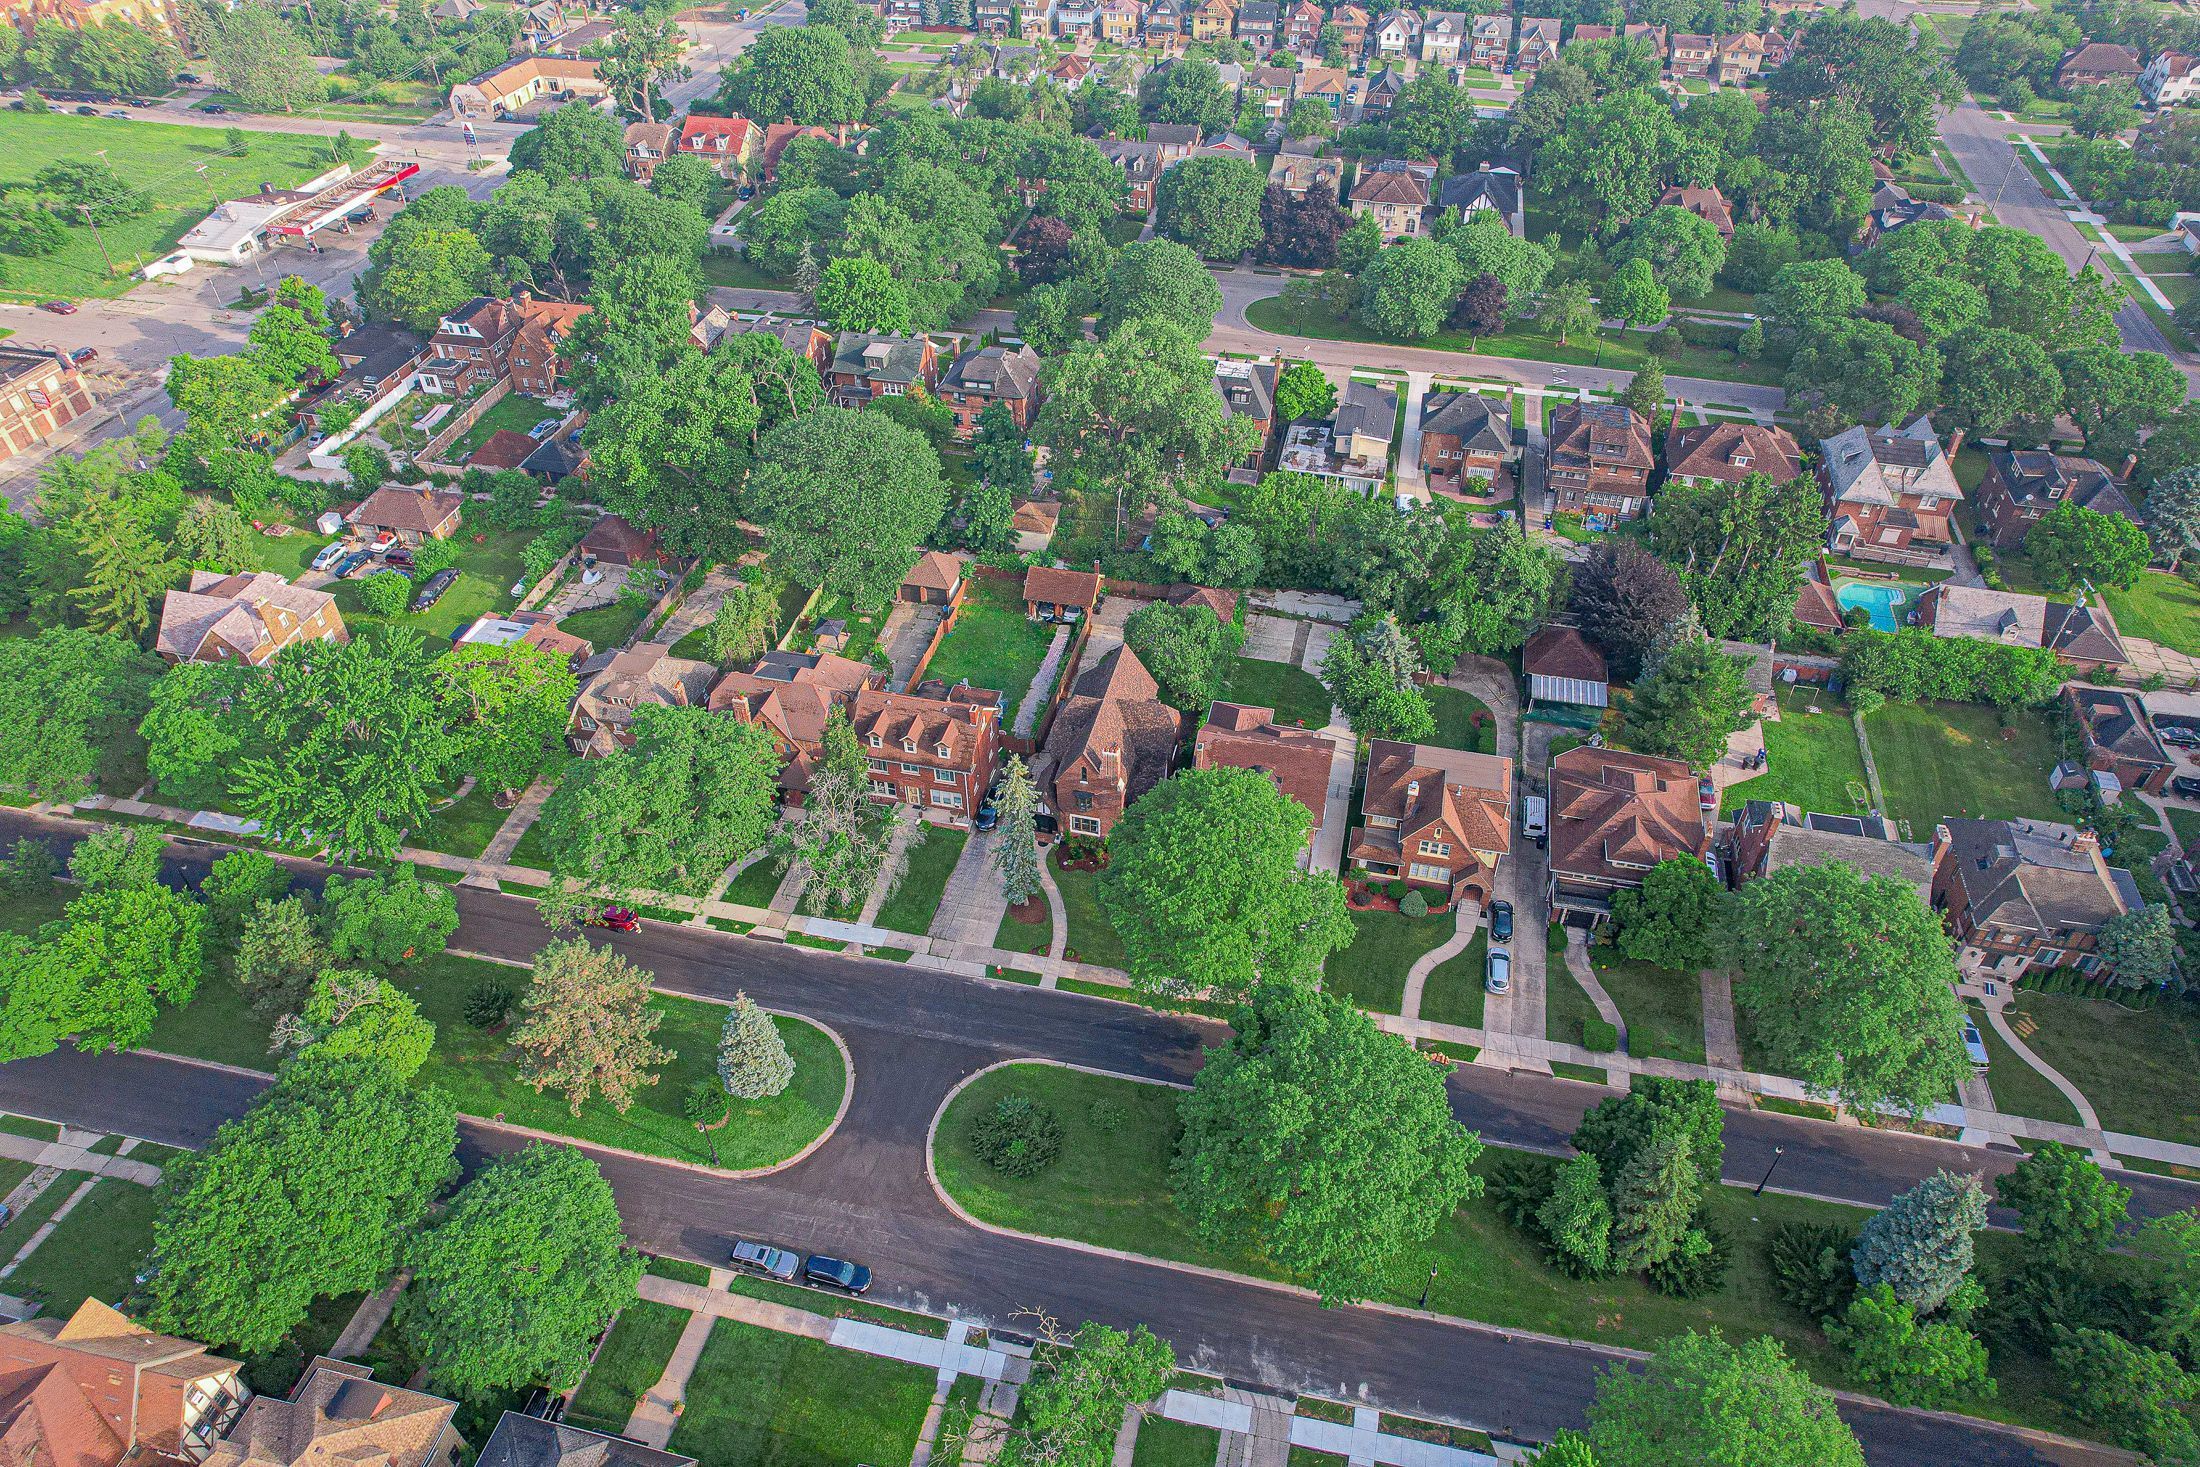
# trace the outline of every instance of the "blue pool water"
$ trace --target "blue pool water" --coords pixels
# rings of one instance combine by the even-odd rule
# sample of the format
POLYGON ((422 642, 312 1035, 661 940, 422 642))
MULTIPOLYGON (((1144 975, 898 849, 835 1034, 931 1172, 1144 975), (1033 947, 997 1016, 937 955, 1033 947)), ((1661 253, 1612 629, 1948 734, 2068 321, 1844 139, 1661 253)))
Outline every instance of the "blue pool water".
POLYGON ((1885 632, 1897 631, 1901 624, 1897 609, 1909 600, 1911 588, 1898 584, 1850 582, 1837 587, 1836 601, 1845 611, 1857 606, 1866 607, 1873 628, 1885 632))

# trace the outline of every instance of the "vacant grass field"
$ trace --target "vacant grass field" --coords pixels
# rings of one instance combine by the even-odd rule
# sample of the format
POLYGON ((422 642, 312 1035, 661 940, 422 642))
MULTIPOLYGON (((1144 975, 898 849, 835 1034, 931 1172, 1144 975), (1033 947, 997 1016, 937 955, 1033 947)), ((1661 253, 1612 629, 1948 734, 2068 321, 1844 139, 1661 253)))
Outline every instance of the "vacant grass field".
POLYGON ((263 181, 290 188, 331 168, 326 139, 296 134, 253 132, 244 156, 227 154, 220 129, 77 116, 58 110, 41 113, 0 112, 0 153, 8 158, 3 177, 9 186, 28 186, 38 170, 55 161, 95 159, 104 151, 104 163, 152 197, 153 207, 140 217, 100 227, 98 236, 81 224, 68 230, 68 242, 55 252, 41 257, 6 256, 1 297, 14 300, 77 299, 120 296, 139 283, 131 271, 167 252, 220 201, 255 194, 263 181), (109 274, 107 257, 122 274, 109 274))
POLYGON ((690 1315, 685 1310, 639 1300, 621 1311, 610 1335, 568 1409, 567 1419, 578 1425, 615 1434, 621 1433, 642 1395, 660 1379, 690 1315))
POLYGON ((923 841, 908 851, 906 868, 893 894, 879 907, 878 924, 894 931, 921 935, 928 931, 949 879, 969 838, 966 831, 926 824, 921 826, 923 841))
POLYGON ((2008 1018, 2028 1045, 2084 1094, 2110 1130, 2200 1145, 2200 1093, 2196 1093, 2191 1078, 2200 1072, 2200 1019, 2189 1005, 2172 999, 2140 1012, 2105 1000, 2027 991, 2020 993, 2008 1018), (2038 1027, 2026 1035, 2025 1019, 2038 1027))
POLYGON ((1314 728, 1327 727, 1333 712, 1331 696, 1317 677, 1294 665, 1239 656, 1232 660, 1225 684, 1225 700, 1247 705, 1273 708, 1277 724, 1300 724, 1314 728))
POLYGON ((928 1368, 864 1355, 814 1340, 722 1319, 715 1324, 687 1389, 685 1410, 672 1437, 671 1450, 714 1464, 740 1464, 744 1467, 854 1467, 911 1461, 934 1388, 936 1372, 928 1368))
POLYGON ((1329 956, 1324 971, 1324 986, 1372 1013, 1397 1014, 1402 1003, 1407 972, 1413 962, 1448 939, 1456 931, 1452 915, 1432 913, 1416 919, 1394 912, 1350 912, 1356 934, 1352 945, 1329 956))
POLYGON ((2129 590, 2105 588, 2105 597, 2120 630, 2128 636, 2135 636, 2192 655, 2200 655, 2200 589, 2176 575, 2146 570, 2129 590))
POLYGON ((1126 966, 1126 958, 1122 943, 1100 906, 1097 891, 1099 872, 1066 870, 1056 866, 1052 874, 1063 900, 1067 925, 1065 955, 1075 961, 1119 968, 1126 966))
POLYGON ((1781 718, 1761 724, 1768 757, 1766 772, 1728 786, 1722 793, 1721 812, 1729 815, 1750 800, 1784 801, 1810 812, 1847 814, 1856 808, 1850 786, 1860 793, 1867 788, 1862 760, 1848 709, 1823 693, 1784 689, 1778 692, 1781 718))
MULTIPOLYGON (((587 1102, 576 1117, 558 1093, 537 1094, 522 1078, 508 1028, 492 1035, 476 1029, 462 1017, 466 996, 477 985, 491 980, 524 994, 528 975, 500 965, 445 954, 388 975, 415 998, 436 1028, 436 1047, 418 1080, 448 1090, 462 1113, 505 1121, 618 1148, 690 1162, 709 1162, 710 1146, 681 1113, 681 1098, 688 1084, 715 1073, 715 1054, 726 1010, 723 1006, 657 994, 650 1002, 664 1017, 653 1038, 676 1055, 658 1070, 658 1083, 642 1087, 623 1116, 599 1099, 587 1102)), ((716 1133, 719 1164, 734 1170, 770 1165, 793 1155, 822 1132, 837 1112, 847 1076, 837 1048, 822 1030, 802 1019, 774 1016, 797 1067, 794 1083, 777 1098, 734 1105, 730 1122, 716 1133)), ((265 1070, 275 1067, 267 1051, 268 1023, 252 1012, 239 985, 225 977, 210 977, 189 1005, 164 1012, 147 1044, 151 1048, 265 1070)))
POLYGON ((1592 948, 1592 966, 1628 1025, 1628 1053, 1640 1057, 1659 1057, 1699 1064, 1706 1063, 1699 974, 1674 971, 1631 960, 1602 946, 1592 948))
POLYGON ((943 640, 927 669, 927 675, 952 684, 966 680, 974 687, 1002 692, 1005 702, 1004 722, 1014 716, 1040 667, 1057 628, 1027 619, 1019 592, 1013 587, 976 578, 971 584, 956 624, 943 640))
MULTIPOLYGON (((417 614, 407 609, 388 619, 366 613, 359 600, 359 589, 366 577, 356 576, 326 587, 334 596, 344 620, 354 635, 376 635, 392 626, 418 632, 424 639, 423 655, 433 657, 448 649, 450 635, 488 613, 509 611, 517 602, 509 590, 522 574, 522 550, 535 531, 472 530, 463 526, 456 537, 463 547, 456 565, 460 575, 431 609, 417 614)), ((305 553, 309 556, 326 541, 309 540, 305 553)), ((278 542, 287 548, 297 536, 278 542)))
POLYGON ((1436 1022, 1479 1028, 1483 1025, 1485 1000, 1484 967, 1489 941, 1488 928, 1478 931, 1467 949, 1440 964, 1429 974, 1424 987, 1419 1017, 1436 1022))
POLYGON ((1440 684, 1432 684, 1424 689, 1436 722, 1435 745, 1480 753, 1494 753, 1496 749, 1496 730, 1493 716, 1487 706, 1468 692, 1440 684))
MULTIPOLYGON (((8 1281, 8 1291, 39 1300, 50 1315, 68 1315, 87 1297, 116 1302, 131 1290, 139 1263, 151 1252, 153 1220, 158 1207, 155 1189, 119 1179, 105 1177, 68 1213, 8 1281)), ((66 1197, 73 1188, 74 1178, 64 1178, 48 1190, 66 1197)))
POLYGON ((1966 704, 1927 703, 1914 705, 1889 704, 1866 719, 1866 730, 1892 819, 1909 822, 1912 839, 1927 839, 1934 822, 1943 817, 2062 819, 2047 780, 2058 758, 2058 744, 2043 715, 2028 711, 2013 713, 2006 728, 1993 708, 1966 704))

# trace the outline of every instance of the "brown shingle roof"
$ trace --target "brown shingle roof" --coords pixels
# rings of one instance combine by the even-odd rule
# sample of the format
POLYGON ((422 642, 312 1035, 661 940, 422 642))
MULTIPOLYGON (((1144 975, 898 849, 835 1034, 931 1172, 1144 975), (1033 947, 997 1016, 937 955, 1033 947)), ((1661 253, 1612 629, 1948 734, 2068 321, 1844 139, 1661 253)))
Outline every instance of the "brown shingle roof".
POLYGON ((1504 854, 1510 849, 1512 762, 1499 756, 1379 739, 1370 741, 1368 766, 1363 793, 1363 809, 1368 813, 1398 818, 1397 836, 1402 841, 1440 821, 1470 849, 1504 854))
POLYGON ((509 429, 501 429, 491 435, 467 460, 469 466, 487 469, 507 469, 516 468, 534 453, 540 444, 528 434, 509 429))
POLYGON ((1722 421, 1678 428, 1667 435, 1666 448, 1670 476, 1738 483, 1752 473, 1764 474, 1779 482, 1787 482, 1801 475, 1800 446, 1784 428, 1722 421))
POLYGON ((265 1396, 252 1401, 228 1436, 214 1447, 206 1467, 305 1467, 312 1463, 333 1467, 427 1467, 450 1431, 456 1405, 435 1397, 374 1381, 366 1366, 319 1357, 310 1365, 288 1400, 265 1396))
POLYGON ((924 551, 902 578, 901 584, 951 594, 962 578, 962 564, 956 557, 938 550, 924 551))
POLYGON ((1211 706, 1205 724, 1195 737, 1195 762, 1202 768, 1218 766, 1248 769, 1269 773, 1282 793, 1304 807, 1312 817, 1312 829, 1318 832, 1323 822, 1333 750, 1327 739, 1307 730, 1277 726, 1273 709, 1218 701, 1211 706))
POLYGON ((1028 569, 1023 588, 1023 598, 1028 602, 1041 602, 1090 610, 1099 603, 1103 577, 1096 571, 1075 571, 1055 567, 1035 566, 1028 569))
POLYGON ((1047 741, 1047 750, 1054 758, 1054 779, 1111 788, 1121 780, 1120 801, 1126 808, 1168 777, 1183 725, 1181 714, 1160 701, 1155 680, 1128 647, 1117 646, 1079 677, 1057 715, 1047 741))
POLYGON ((1554 877, 1574 876, 1604 883, 1637 884, 1648 869, 1675 856, 1703 853, 1707 840, 1697 778, 1683 761, 1585 746, 1563 752, 1552 761, 1549 848, 1554 877))
POLYGON ((1170 604, 1180 606, 1191 605, 1204 606, 1211 610, 1222 625, 1228 627, 1234 622, 1239 598, 1235 592, 1185 583, 1173 587, 1167 598, 1170 604))
POLYGON ((1522 662, 1524 674, 1603 684, 1608 678, 1606 659, 1578 628, 1560 624, 1546 624, 1535 631, 1523 647, 1522 662))
POLYGON ((219 634, 224 642, 244 654, 276 638, 278 631, 266 608, 273 607, 302 623, 333 602, 330 593, 299 587, 270 572, 249 572, 225 577, 210 571, 193 571, 189 590, 168 591, 164 599, 156 640, 157 653, 184 660, 195 655, 211 635, 219 634))
POLYGON ((386 486, 375 491, 353 511, 351 517, 354 523, 371 528, 429 533, 445 522, 464 502, 457 492, 440 490, 418 490, 393 486, 386 486))

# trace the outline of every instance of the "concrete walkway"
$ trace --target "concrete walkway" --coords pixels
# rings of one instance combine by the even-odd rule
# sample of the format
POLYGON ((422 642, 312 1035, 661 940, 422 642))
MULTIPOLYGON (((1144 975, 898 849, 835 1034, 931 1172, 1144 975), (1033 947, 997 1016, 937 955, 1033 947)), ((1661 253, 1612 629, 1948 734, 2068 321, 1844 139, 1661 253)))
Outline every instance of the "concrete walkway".
MULTIPOLYGON (((2097 1132, 2103 1129, 2096 1110, 2079 1089, 2039 1056, 2016 1034, 2006 1018, 2007 997, 2002 1004, 1987 1004, 1986 1012, 1990 1024, 2015 1055, 2048 1080, 2072 1104, 2085 1128, 2097 1132)), ((2095 1145, 2090 1148, 2095 1162, 2106 1165, 2110 1160, 2106 1147, 2095 1145)))
POLYGON ((1060 961, 1065 955, 1069 932, 1069 924, 1065 902, 1053 875, 1050 865, 1043 852, 1039 868, 1040 885, 1048 903, 1052 928, 1046 957, 1060 961))
MULTIPOLYGON (((677 1424, 686 1389, 717 1317, 701 1309, 693 1309, 659 1380, 643 1394, 626 1426, 625 1435, 660 1450, 666 1446, 677 1424)), ((732 1278, 728 1270, 710 1270, 710 1289, 722 1294, 732 1278)), ((670 1282, 645 1274, 638 1292, 652 1302, 673 1303, 654 1295, 649 1285, 670 1282)), ((684 1289, 696 1289, 694 1285, 679 1285, 684 1289)))
POLYGON ((106 1133, 63 1130, 60 1139, 54 1140, 0 1133, 0 1157, 66 1172, 89 1173, 96 1177, 112 1177, 150 1187, 158 1184, 163 1174, 159 1166, 122 1156, 99 1153, 87 1149, 106 1133))
POLYGON ((1454 908, 1455 932, 1441 944, 1418 957, 1408 970, 1400 1013, 1406 1019, 1417 1020, 1428 976, 1438 967, 1468 949, 1481 925, 1481 910, 1462 900, 1454 908))
POLYGON ((1569 972, 1595 1007, 1601 1019, 1617 1031, 1619 1052, 1628 1052, 1628 1028, 1622 1015, 1596 975, 1588 954, 1586 933, 1578 928, 1568 927, 1566 934, 1565 962, 1569 972))
POLYGON ((1445 680, 1447 685, 1471 695, 1491 710, 1495 726, 1496 755, 1508 759, 1517 759, 1520 754, 1519 718, 1520 714, 1517 682, 1510 668, 1498 660, 1470 654, 1462 657, 1445 680))
POLYGON ((1743 1062, 1739 1048, 1737 1026, 1730 974, 1724 969, 1705 969, 1700 972, 1700 990, 1707 1060, 1714 1069, 1741 1070, 1743 1062))
POLYGON ((935 951, 954 951, 966 948, 991 948, 1007 906, 993 862, 1001 834, 997 831, 971 832, 946 885, 927 934, 933 941, 935 951))
POLYGON ((921 816, 912 815, 905 807, 897 807, 893 816, 893 828, 878 871, 858 916, 858 921, 865 925, 874 925, 880 909, 889 898, 907 870, 908 854, 911 848, 925 833, 921 816))
POLYGON ((400 1269, 381 1287, 365 1297, 327 1352, 332 1358, 353 1359, 365 1352, 390 1318, 398 1298, 412 1278, 411 1270, 400 1269))
MULTIPOLYGON (((508 863, 519 842, 538 817, 542 806, 555 786, 549 780, 537 779, 523 793, 478 859, 482 866, 508 863)), ((494 878, 480 879, 477 872, 469 872, 468 879, 479 885, 495 885, 494 878)))

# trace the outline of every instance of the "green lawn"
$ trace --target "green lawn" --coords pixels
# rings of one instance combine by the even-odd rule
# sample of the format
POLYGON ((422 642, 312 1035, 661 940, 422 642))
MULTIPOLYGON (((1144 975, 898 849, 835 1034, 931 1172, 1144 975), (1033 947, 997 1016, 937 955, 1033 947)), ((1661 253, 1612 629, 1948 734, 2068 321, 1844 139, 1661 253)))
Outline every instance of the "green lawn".
POLYGON ((1333 710, 1331 695, 1316 676, 1294 665, 1239 656, 1232 659, 1225 685, 1225 700, 1247 705, 1273 708, 1275 722, 1320 728, 1328 726, 1333 710))
POLYGON ((689 1318, 687 1310, 639 1300, 621 1311, 610 1335, 569 1406, 567 1419, 574 1424, 615 1434, 621 1433, 642 1395, 657 1383, 689 1318))
POLYGON ((778 861, 767 855, 742 871, 729 885, 722 900, 737 904, 760 908, 768 907, 784 879, 785 873, 778 861))
POLYGON ((1563 949, 1553 945, 1546 955, 1546 1037, 1552 1041, 1573 1044, 1585 1044, 1584 1023, 1598 1022, 1601 1018, 1594 1005, 1566 965, 1563 949))
POLYGON ((1029 923, 1018 918, 1013 908, 1005 911, 994 939, 994 947, 1005 951, 1030 954, 1044 954, 1049 948, 1052 937, 1051 909, 1042 901, 1038 903, 1038 919, 1029 923))
MULTIPOLYGON (((102 159, 107 165, 153 198, 153 207, 139 217, 92 230, 82 224, 67 229, 67 242, 56 252, 35 258, 7 254, 1 297, 18 300, 120 296, 138 282, 132 271, 169 251, 186 230, 200 222, 218 202, 254 195, 264 181, 290 188, 331 168, 326 138, 254 131, 245 156, 227 156, 220 129, 77 116, 57 109, 44 113, 0 112, 0 152, 7 154, 6 180, 25 187, 38 170, 55 161, 102 159), (109 274, 107 257, 122 274, 109 274)), ((270 274, 281 270, 279 254, 270 274)))
POLYGON ((424 655, 435 656, 448 649, 450 635, 485 614, 508 612, 517 603, 509 589, 523 574, 522 551, 533 530, 481 530, 463 526, 456 537, 461 545, 457 579, 431 609, 417 615, 407 610, 387 619, 367 614, 358 598, 365 577, 353 577, 328 587, 353 635, 374 634, 391 625, 418 631, 425 640, 424 655))
POLYGON ((837 1349, 823 1342, 723 1319, 715 1323, 686 1392, 686 1405, 670 1444, 672 1450, 719 1467, 849 1467, 910 1462, 935 1386, 936 1373, 928 1368, 837 1349))
POLYGON ((90 1179, 89 1174, 63 1171, 43 1191, 0 1229, 0 1260, 10 1259, 70 1196, 76 1186, 90 1179))
POLYGON ((589 641, 597 651, 613 650, 623 646, 634 634, 652 605, 623 597, 609 604, 580 611, 558 621, 559 629, 589 641))
POLYGON ((2120 630, 2128 636, 2135 636, 2192 655, 2200 655, 2200 589, 2176 575, 2146 570, 2130 590, 2105 588, 2105 597, 2120 630))
POLYGON ((421 829, 408 835, 407 844, 423 849, 469 858, 479 856, 501 827, 509 812, 495 807, 493 790, 478 782, 464 797, 434 813, 421 829))
POLYGON ((1868 797, 1862 760, 1848 709, 1822 692, 1782 688, 1778 694, 1781 718, 1761 724, 1768 754, 1767 772, 1728 786, 1722 794, 1721 813, 1730 815, 1749 800, 1785 801, 1810 812, 1845 814, 1859 808, 1852 794, 1868 797), (1813 714, 1806 711, 1815 704, 1823 711, 1813 714))
POLYGON ((1417 919, 1393 912, 1351 912, 1356 935, 1352 945, 1331 955, 1325 966, 1324 986, 1372 1012, 1395 1015, 1400 1011, 1408 969, 1415 960, 1445 942, 1456 931, 1453 915, 1432 913, 1417 919))
POLYGON ((2016 1055, 1990 1023, 1976 1003, 1967 1004, 1990 1057, 1986 1077, 1996 1108, 2004 1112, 2072 1125, 2081 1124, 2077 1111, 2055 1086, 2030 1065, 2016 1055))
POLYGON ((1139 1425, 1131 1467, 1214 1467, 1220 1446, 1220 1432, 1213 1428, 1178 1422, 1149 1414, 1139 1425))
POLYGON ((1496 753, 1496 727, 1490 710, 1470 693, 1441 684, 1433 684, 1423 688, 1436 721, 1434 745, 1482 753, 1496 753))
POLYGON ((1019 591, 1010 585, 973 578, 954 627, 942 641, 926 673, 951 685, 966 680, 974 687, 1003 693, 1007 718, 1012 718, 1039 670, 1057 628, 1027 619, 1019 591))
POLYGON ((1995 710, 1982 706, 1950 703, 1890 704, 1866 718, 1866 729, 1887 802, 1886 815, 1909 823, 1913 839, 1926 839, 1935 822, 1944 817, 2062 819, 2047 779, 2058 759, 2058 743, 2043 714, 2016 711, 2005 730, 1995 710))
MULTIPOLYGON (((528 975, 500 965, 445 954, 388 975, 414 996, 436 1028, 436 1049, 418 1078, 448 1090, 461 1111, 614 1147, 691 1162, 708 1162, 710 1147, 681 1113, 682 1094, 691 1081, 712 1075, 725 1009, 720 1005, 657 994, 650 1003, 665 1016, 654 1037, 676 1057, 658 1070, 658 1083, 640 1088, 625 1115, 594 1099, 575 1118, 562 1096, 536 1093, 521 1079, 507 1031, 487 1036, 464 1021, 466 993, 483 980, 499 981, 524 994, 528 975)), ((775 1164, 808 1145, 836 1115, 847 1076, 837 1048, 822 1030, 802 1019, 774 1016, 796 1064, 796 1079, 786 1092, 765 1101, 736 1105, 731 1122, 716 1134, 720 1165, 739 1170, 775 1164)), ((234 981, 217 976, 204 981, 192 1004, 162 1013, 147 1047, 266 1070, 274 1068, 266 1049, 269 1025, 252 1013, 234 981)))
POLYGON ((877 924, 891 930, 921 935, 927 932, 937 911, 946 886, 969 836, 965 831, 925 823, 919 827, 924 839, 907 852, 907 867, 897 887, 879 909, 877 924))
POLYGON ((2023 991, 2010 1012, 2009 1021, 2031 1048, 2079 1089, 2094 1106, 2108 1130, 2200 1145, 2200 1092, 2195 1091, 2191 1078, 2200 1072, 2200 1017, 2182 1002, 2165 1001, 2146 1011, 2129 1010, 2107 1000, 2023 991), (2027 1035, 2026 1019, 2038 1027, 2027 1035))
POLYGON ((1593 968, 1627 1024, 1629 1033, 1628 1053, 1640 1057, 1660 1057, 1698 1064, 1706 1063, 1699 974, 1683 973, 1633 961, 1602 945, 1591 948, 1593 968))
MULTIPOLYGON (((7 1291, 41 1300, 48 1314, 67 1315, 87 1297, 116 1303, 130 1290, 139 1264, 151 1251, 153 1219, 157 1210, 157 1190, 132 1182, 106 1177, 73 1209, 6 1283, 7 1291)), ((70 1188, 59 1182, 55 1187, 65 1196, 70 1188)))
POLYGON ((440 461, 463 464, 497 431, 510 431, 524 434, 546 418, 562 418, 562 414, 540 400, 516 392, 509 393, 484 412, 474 425, 440 456, 440 461))
POLYGON ((2192 809, 2172 806, 2167 809, 2168 818, 2176 839, 2181 847, 2190 847, 2200 843, 2200 812, 2192 809))
MULTIPOLYGON (((1032 1063, 989 1072, 959 1095, 942 1120, 933 1151, 940 1182, 959 1204, 987 1223, 1273 1278, 1281 1271, 1264 1259, 1205 1248, 1170 1199, 1168 1181, 1177 1133, 1175 1106, 1180 1091, 1032 1063), (1021 1091, 1052 1105, 1063 1123, 1062 1160, 1033 1179, 1011 1179, 992 1171, 970 1155, 966 1138, 970 1119, 999 1098, 1021 1091), (1110 1131, 1097 1131, 1088 1119, 1095 1100, 1114 1100, 1129 1118, 1110 1131)), ((1428 1308, 1462 1318, 1618 1345, 1648 1347, 1681 1330, 1720 1327, 1730 1336, 1773 1334, 1814 1376, 1841 1384, 1837 1359, 1814 1325, 1778 1302, 1765 1252, 1770 1229, 1792 1221, 1861 1223, 1865 1210, 1770 1193, 1753 1198, 1745 1188, 1713 1187, 1707 1197, 1708 1218, 1733 1244, 1733 1264, 1722 1287, 1706 1298, 1685 1301, 1660 1295, 1636 1279, 1577 1280, 1546 1267, 1539 1248, 1502 1221, 1492 1204, 1478 1198, 1463 1205, 1426 1244, 1406 1249, 1394 1261, 1380 1299, 1411 1307, 1434 1272, 1428 1308)), ((2013 1240, 1990 1233, 1980 1238, 1980 1251, 1998 1262, 2013 1240)), ((2023 1398, 2000 1406, 1999 1413, 2022 1413, 2028 1405, 2023 1398)))
POLYGON ((714 251, 704 254, 701 265, 704 277, 710 285, 740 289, 782 290, 789 288, 789 282, 766 273, 754 266, 744 253, 714 251))
POLYGON ((1482 1027, 1484 1016, 1484 969, 1489 930, 1485 927, 1478 931, 1467 949, 1442 963, 1430 973, 1425 983, 1419 1017, 1430 1021, 1476 1028, 1482 1027))
POLYGON ((4 1197, 29 1176, 34 1168, 30 1162, 0 1159, 0 1197, 4 1197))
POLYGON ((1052 874, 1063 901, 1068 930, 1064 955, 1071 960, 1108 967, 1123 968, 1127 961, 1121 941, 1100 906, 1097 894, 1098 871, 1063 870, 1057 865, 1052 874))

